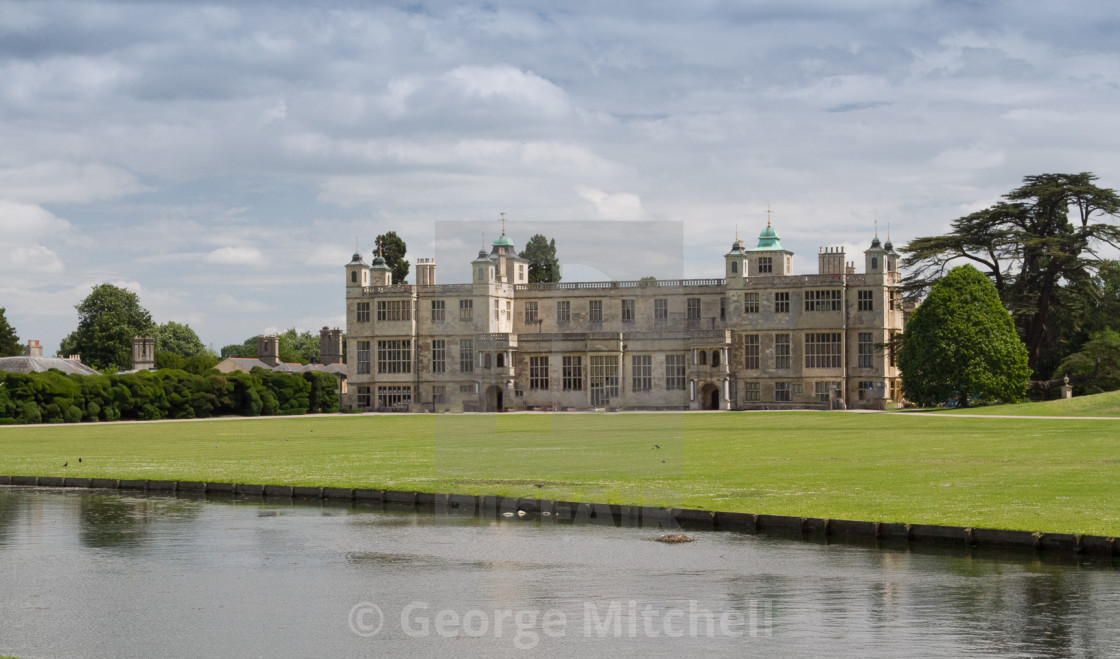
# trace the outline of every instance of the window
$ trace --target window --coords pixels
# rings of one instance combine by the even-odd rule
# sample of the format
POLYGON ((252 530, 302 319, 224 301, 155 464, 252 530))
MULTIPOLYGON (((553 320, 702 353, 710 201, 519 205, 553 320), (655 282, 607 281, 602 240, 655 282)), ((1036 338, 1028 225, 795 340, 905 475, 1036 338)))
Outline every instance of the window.
POLYGON ((370 303, 368 302, 357 302, 357 322, 370 322, 370 303))
POLYGON ((773 257, 759 257, 758 262, 758 271, 760 274, 771 273, 773 272, 773 257))
POLYGON ((534 301, 530 302, 526 302, 524 308, 524 317, 525 323, 536 323, 538 319, 538 302, 534 301))
POLYGON ((668 316, 668 308, 667 299, 654 299, 654 317, 655 321, 661 320, 662 321, 667 320, 668 316))
POLYGON ((652 355, 632 355, 632 390, 635 392, 648 391, 652 389, 652 355))
POLYGON ((500 320, 500 312, 499 301, 495 299, 493 302, 493 317, 495 321, 500 320))
POLYGON ((371 341, 357 341, 357 374, 370 374, 370 353, 371 341))
POLYGON ((859 290, 857 293, 857 311, 873 311, 873 291, 869 290, 859 290))
POLYGON ((443 322, 445 319, 445 301, 441 300, 433 300, 431 303, 431 318, 432 322, 443 322))
POLYGON ((602 323, 602 300, 591 300, 589 303, 589 321, 595 323, 602 323))
POLYGON ((589 385, 591 405, 595 407, 604 406, 619 395, 619 357, 615 355, 594 355, 589 357, 589 385))
POLYGON ((777 334, 775 337, 775 370, 788 370, 791 365, 791 346, 789 334, 777 334))
POLYGON ((446 387, 441 385, 437 385, 432 387, 432 400, 433 404, 444 404, 446 401, 446 387))
POLYGON ((776 292, 774 299, 774 313, 790 313, 790 292, 776 292))
POLYGON ((871 262, 871 268, 874 272, 878 270, 878 258, 876 257, 872 257, 871 262))
POLYGON ((410 405, 412 399, 410 386, 380 386, 377 390, 378 407, 391 409, 410 405))
POLYGON ((897 367, 897 356, 899 345, 899 333, 892 331, 889 344, 889 362, 891 367, 897 367))
POLYGON ((841 333, 806 333, 805 338, 805 368, 837 368, 841 366, 841 333))
POLYGON ((498 352, 496 355, 496 362, 495 364, 497 368, 502 368, 505 366, 504 353, 498 352))
POLYGON ((832 397, 832 391, 840 392, 840 382, 816 382, 814 392, 818 402, 829 403, 832 397))
POLYGON ((492 367, 492 359, 490 353, 483 353, 482 355, 483 365, 484 370, 490 370, 492 367))
POLYGON ((460 312, 459 317, 461 321, 470 321, 473 317, 473 300, 466 299, 468 300, 459 300, 459 310, 460 312))
POLYGON ((874 388, 874 383, 871 381, 861 381, 857 383, 858 397, 861 400, 868 400, 872 398, 872 392, 874 388))
POLYGON ((860 332, 858 335, 858 368, 873 368, 873 333, 869 332, 860 332))
POLYGON ((745 293, 743 301, 743 313, 759 313, 760 309, 759 293, 756 292, 752 293, 745 293))
POLYGON ((524 265, 519 264, 518 267, 518 281, 521 281, 525 279, 524 265))
POLYGON ((718 367, 721 362, 720 351, 712 351, 711 358, 710 362, 712 367, 718 367))
POLYGON ((635 318, 635 300, 631 299, 621 300, 621 316, 622 322, 633 322, 635 318))
POLYGON ((583 386, 582 373, 582 356, 564 356, 562 359, 562 382, 564 391, 577 391, 582 390, 583 386))
POLYGON ((893 290, 888 292, 889 302, 889 308, 892 312, 897 308, 901 307, 901 291, 893 290))
POLYGON ((803 387, 802 383, 798 382, 790 383, 790 390, 793 395, 801 395, 803 392, 803 387))
POLYGON ((439 339, 432 341, 432 367, 431 369, 433 373, 444 373, 446 369, 446 340, 439 339))
POLYGON ((411 300, 381 300, 377 302, 377 321, 406 321, 411 320, 411 300))
POLYGON ((746 402, 758 402, 761 400, 760 393, 760 382, 744 382, 744 393, 746 402))
POLYGON ((696 356, 698 365, 707 365, 707 351, 700 350, 696 356))
POLYGON ((670 354, 665 356, 666 362, 665 370, 666 374, 666 390, 684 390, 686 383, 685 375, 686 371, 685 355, 681 354, 670 354))
POLYGON ((720 297, 720 319, 721 321, 726 319, 726 305, 727 299, 724 297, 720 297))
POLYGON ((460 339, 460 373, 473 373, 474 360, 473 339, 460 339))
POLYGON ((368 386, 359 386, 357 389, 357 407, 364 409, 369 409, 371 402, 371 388, 368 386))
POLYGON ((745 335, 745 362, 744 367, 749 370, 756 370, 760 369, 760 335, 745 335))
POLYGON ((731 265, 731 273, 733 274, 737 274, 738 272, 738 262, 732 260, 731 265))
POLYGON ((571 305, 570 301, 557 301, 557 310, 556 314, 558 323, 569 323, 571 316, 571 305))
POLYGON ((699 320, 701 316, 701 302, 700 298, 687 298, 687 320, 699 320))
POLYGON ((549 356, 531 356, 529 359, 529 388, 532 390, 545 390, 549 389, 549 356))
POLYGON ((776 382, 774 386, 774 402, 791 402, 790 383, 786 382, 776 382))
POLYGON ((378 340, 377 345, 377 373, 411 373, 411 340, 378 340))
POLYGON ((475 386, 471 384, 465 384, 459 386, 459 392, 463 394, 468 394, 475 393, 475 386))
POLYGON ((837 290, 810 290, 805 292, 805 303, 804 308, 806 312, 831 311, 841 311, 841 291, 837 290))
POLYGON ((353 283, 357 283, 357 271, 351 271, 351 282, 353 283))
POLYGON ((505 306, 505 313, 506 317, 512 320, 513 316, 512 307, 512 301, 507 300, 505 306))

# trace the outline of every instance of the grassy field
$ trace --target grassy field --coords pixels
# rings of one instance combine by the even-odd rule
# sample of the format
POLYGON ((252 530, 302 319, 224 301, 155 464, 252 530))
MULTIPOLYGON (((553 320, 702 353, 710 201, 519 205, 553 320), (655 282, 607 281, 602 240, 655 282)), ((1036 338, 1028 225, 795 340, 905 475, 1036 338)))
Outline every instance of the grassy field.
POLYGON ((997 419, 815 412, 762 413, 355 416, 0 428, 0 474, 53 476, 166 479, 377 488, 552 498, 837 518, 1120 535, 1120 420, 997 419))
POLYGON ((1101 394, 1034 403, 1024 403, 1012 405, 995 405, 972 408, 945 410, 937 410, 941 413, 957 414, 1009 415, 1036 416, 1120 417, 1120 391, 1101 394))

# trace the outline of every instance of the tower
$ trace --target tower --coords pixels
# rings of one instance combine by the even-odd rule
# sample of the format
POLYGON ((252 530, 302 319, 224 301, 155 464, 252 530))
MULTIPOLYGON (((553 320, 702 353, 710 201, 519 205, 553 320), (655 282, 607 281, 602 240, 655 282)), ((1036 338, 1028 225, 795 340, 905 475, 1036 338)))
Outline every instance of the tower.
POLYGON ((154 338, 135 336, 132 340, 132 368, 135 370, 146 370, 154 368, 154 338))
POLYGON ((779 236, 768 221, 767 227, 760 233, 757 247, 749 251, 748 264, 749 275, 770 276, 783 276, 792 275, 792 253, 781 246, 779 236))
POLYGON ((362 258, 359 251, 356 250, 351 261, 345 266, 346 270, 346 278, 348 294, 353 290, 359 291, 363 288, 369 286, 369 270, 362 258))
POLYGON ((320 363, 325 364, 336 364, 342 362, 342 333, 340 329, 336 328, 332 330, 325 326, 320 330, 320 363))
POLYGON ((744 244, 737 236, 729 251, 725 256, 725 277, 729 284, 734 281, 740 281, 747 277, 747 258, 744 244))
POLYGON ((272 367, 278 366, 280 362, 279 356, 278 335, 262 335, 257 337, 257 359, 272 367))
POLYGON ((865 252, 865 274, 882 274, 886 268, 886 262, 887 251, 883 247, 876 232, 870 247, 865 252))
POLYGON ((436 286, 436 264, 434 258, 418 258, 416 266, 417 281, 417 285, 422 286, 436 286))

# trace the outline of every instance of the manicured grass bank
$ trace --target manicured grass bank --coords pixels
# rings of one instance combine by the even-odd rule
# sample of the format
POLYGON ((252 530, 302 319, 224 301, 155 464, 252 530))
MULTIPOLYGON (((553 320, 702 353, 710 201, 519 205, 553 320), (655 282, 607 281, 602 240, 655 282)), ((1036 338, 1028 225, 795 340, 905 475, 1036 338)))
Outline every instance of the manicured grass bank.
POLYGON ((1040 416, 1113 417, 1120 417, 1120 391, 1107 393, 1034 403, 1024 403, 1012 405, 998 405, 948 410, 939 410, 940 413, 957 414, 1040 416))
POLYGON ((353 487, 484 494, 683 507, 743 512, 1120 536, 1120 420, 983 419, 919 416, 800 412, 784 413, 358 416, 0 428, 0 474, 353 487))

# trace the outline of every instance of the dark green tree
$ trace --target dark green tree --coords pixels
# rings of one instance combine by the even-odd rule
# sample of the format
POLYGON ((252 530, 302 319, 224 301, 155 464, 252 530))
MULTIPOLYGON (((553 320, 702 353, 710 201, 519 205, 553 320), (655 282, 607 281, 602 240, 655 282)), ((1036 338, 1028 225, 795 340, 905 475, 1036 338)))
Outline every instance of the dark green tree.
POLYGON ((1100 393, 1120 389, 1120 333, 1111 329, 1105 329, 1094 334, 1091 339, 1082 346, 1081 350, 1066 357, 1055 374, 1055 378, 1069 377, 1071 383, 1083 393, 1100 393))
POLYGON ((535 234, 527 242, 525 248, 519 255, 529 261, 529 268, 528 279, 530 283, 551 282, 560 282, 560 265, 557 257, 555 239, 550 240, 540 234, 535 234))
POLYGON ((1076 329, 1084 288, 1101 262, 1096 250, 1104 243, 1120 247, 1120 228, 1110 222, 1120 210, 1120 199, 1115 190, 1095 186, 1096 176, 1089 172, 1074 174, 1045 174, 1026 177, 1022 186, 1004 195, 1005 201, 955 220, 949 234, 917 238, 903 248, 903 266, 910 271, 904 284, 912 295, 919 295, 939 279, 950 266, 966 259, 981 268, 993 281, 1004 305, 1011 310, 1019 335, 1027 347, 1031 367, 1037 375, 1049 375, 1069 348, 1068 334, 1076 329))
POLYGON ((181 324, 173 321, 169 321, 156 327, 153 333, 156 353, 169 352, 184 358, 207 353, 207 349, 200 339, 195 331, 186 324, 181 324))
POLYGON ((5 316, 6 308, 0 308, 0 357, 13 356, 22 354, 22 350, 19 339, 14 328, 10 325, 5 316))
POLYGON ((395 231, 390 231, 377 237, 376 241, 381 254, 392 271, 393 283, 398 284, 407 283, 406 279, 410 269, 410 262, 404 259, 407 250, 405 242, 399 237, 395 231))
POLYGON ((1000 301, 995 285, 984 275, 970 265, 955 268, 933 285, 927 298, 913 313, 903 335, 898 357, 904 394, 909 400, 928 407, 955 398, 960 406, 967 406, 974 396, 983 402, 1018 402, 1025 396, 1030 372, 1026 350, 1015 329, 1014 322, 1000 301))
POLYGON ((62 340, 60 350, 64 355, 79 354, 84 362, 102 371, 112 367, 129 368, 132 364, 132 337, 150 335, 154 328, 150 313, 140 305, 138 296, 129 290, 106 283, 95 286, 90 294, 76 306, 79 320, 77 329, 62 340))

